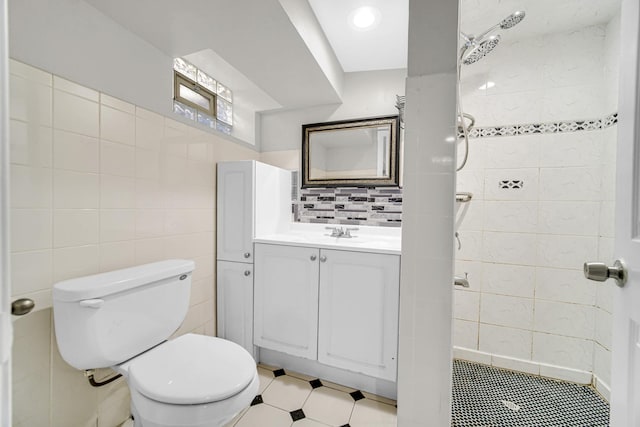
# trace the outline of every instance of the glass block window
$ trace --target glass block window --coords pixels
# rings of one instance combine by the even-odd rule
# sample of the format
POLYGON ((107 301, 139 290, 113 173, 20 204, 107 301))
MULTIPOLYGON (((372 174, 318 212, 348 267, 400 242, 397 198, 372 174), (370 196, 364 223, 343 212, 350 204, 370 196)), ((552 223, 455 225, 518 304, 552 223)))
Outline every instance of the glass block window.
POLYGON ((174 113, 207 127, 227 134, 231 134, 233 122, 233 93, 229 88, 193 65, 181 58, 174 58, 174 113))

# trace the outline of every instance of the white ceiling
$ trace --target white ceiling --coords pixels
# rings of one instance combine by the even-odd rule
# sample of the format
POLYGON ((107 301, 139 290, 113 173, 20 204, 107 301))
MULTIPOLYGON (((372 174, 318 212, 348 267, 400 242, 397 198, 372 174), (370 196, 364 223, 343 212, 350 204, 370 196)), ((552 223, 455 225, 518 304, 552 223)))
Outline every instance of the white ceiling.
POLYGON ((335 52, 345 72, 407 68, 407 52, 409 5, 409 0, 308 0, 320 24, 335 52), (367 6, 380 10, 380 22, 368 29, 363 30, 355 28, 351 23, 350 14, 361 6, 367 6))

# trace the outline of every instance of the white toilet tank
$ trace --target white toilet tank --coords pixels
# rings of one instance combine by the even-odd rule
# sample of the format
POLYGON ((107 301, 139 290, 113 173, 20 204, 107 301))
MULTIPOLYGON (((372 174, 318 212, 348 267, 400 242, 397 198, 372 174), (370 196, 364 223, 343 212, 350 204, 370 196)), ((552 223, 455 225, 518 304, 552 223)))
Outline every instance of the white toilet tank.
POLYGON ((195 265, 192 260, 168 260, 59 282, 53 287, 53 308, 56 338, 60 352, 65 361, 77 369, 89 369, 113 366, 131 358, 164 341, 180 326, 188 311, 191 285, 191 275, 195 265))

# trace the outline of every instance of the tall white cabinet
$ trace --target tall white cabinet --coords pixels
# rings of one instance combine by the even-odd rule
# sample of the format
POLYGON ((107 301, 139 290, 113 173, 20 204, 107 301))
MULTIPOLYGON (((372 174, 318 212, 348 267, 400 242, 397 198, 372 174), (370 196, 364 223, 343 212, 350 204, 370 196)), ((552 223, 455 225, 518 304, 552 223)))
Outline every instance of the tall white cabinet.
POLYGON ((217 314, 218 336, 240 344, 255 356, 253 341, 253 264, 254 260, 253 239, 257 233, 266 234, 278 233, 286 230, 290 221, 291 193, 291 175, 289 171, 254 161, 218 162, 217 179, 217 314))

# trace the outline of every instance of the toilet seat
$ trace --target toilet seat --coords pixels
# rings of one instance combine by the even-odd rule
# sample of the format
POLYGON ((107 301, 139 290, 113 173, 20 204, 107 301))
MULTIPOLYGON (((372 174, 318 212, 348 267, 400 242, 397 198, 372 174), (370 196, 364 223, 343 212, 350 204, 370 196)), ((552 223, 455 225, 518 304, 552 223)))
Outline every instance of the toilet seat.
POLYGON ((147 398, 158 402, 177 405, 189 405, 211 403, 227 399, 243 391, 253 381, 256 374, 255 362, 249 353, 242 347, 229 341, 218 338, 193 334, 187 334, 163 344, 137 357, 129 362, 128 371, 130 385, 147 398))

